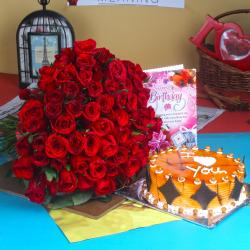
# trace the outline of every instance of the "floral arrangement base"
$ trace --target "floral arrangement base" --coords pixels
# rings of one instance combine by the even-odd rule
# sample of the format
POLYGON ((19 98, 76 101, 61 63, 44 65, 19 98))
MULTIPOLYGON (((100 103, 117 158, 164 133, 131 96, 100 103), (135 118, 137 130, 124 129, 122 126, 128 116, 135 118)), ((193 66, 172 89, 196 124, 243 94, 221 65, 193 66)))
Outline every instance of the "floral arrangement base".
POLYGON ((211 228, 215 227, 216 225, 238 209, 247 205, 250 203, 250 184, 244 184, 247 191, 247 198, 239 204, 235 206, 235 208, 229 212, 223 214, 218 216, 212 216, 208 218, 197 218, 180 214, 176 214, 170 211, 168 211, 163 209, 159 209, 156 205, 152 204, 151 205, 148 201, 144 199, 142 194, 145 190, 146 182, 145 178, 142 178, 129 186, 117 192, 118 195, 121 195, 130 200, 134 201, 162 212, 168 213, 181 218, 185 220, 196 224, 204 227, 211 228))
MULTIPOLYGON (((115 208, 123 202, 126 199, 121 196, 116 195, 112 195, 109 201, 91 200, 86 203, 79 205, 75 206, 71 206, 63 208, 63 209, 71 212, 77 214, 82 215, 88 217, 92 219, 97 219, 103 216, 110 211, 115 208)), ((8 162, 1 166, 0 167, 0 191, 1 191, 26 198, 25 193, 25 188, 23 183, 19 180, 15 178, 6 178, 6 176, 9 173, 12 162, 8 162)), ((45 208, 49 210, 49 209, 46 205, 45 208)))

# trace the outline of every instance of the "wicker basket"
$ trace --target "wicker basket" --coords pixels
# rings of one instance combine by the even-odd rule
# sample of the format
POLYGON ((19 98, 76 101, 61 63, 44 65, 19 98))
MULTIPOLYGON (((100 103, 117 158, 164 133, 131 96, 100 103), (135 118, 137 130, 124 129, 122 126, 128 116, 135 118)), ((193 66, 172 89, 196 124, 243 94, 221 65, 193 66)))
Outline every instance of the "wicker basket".
MULTIPOLYGON (((198 76, 199 82, 215 87, 222 88, 226 90, 237 90, 250 92, 250 71, 241 71, 241 70, 226 64, 211 57, 206 54, 200 50, 198 50, 199 58, 199 69, 198 76)), ((245 13, 250 13, 250 9, 245 9, 243 10, 237 10, 228 12, 221 14, 214 19, 218 20, 223 17, 234 14, 245 13)))

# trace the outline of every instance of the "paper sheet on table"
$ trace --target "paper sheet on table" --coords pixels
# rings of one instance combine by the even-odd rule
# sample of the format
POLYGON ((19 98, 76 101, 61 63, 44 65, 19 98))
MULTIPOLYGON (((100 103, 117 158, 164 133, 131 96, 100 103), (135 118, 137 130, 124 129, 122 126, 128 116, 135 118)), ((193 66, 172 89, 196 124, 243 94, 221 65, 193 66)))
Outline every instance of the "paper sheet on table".
POLYGON ((198 131, 205 127, 208 124, 214 120, 224 112, 226 111, 223 109, 212 108, 200 106, 197 106, 198 126, 197 124, 197 127, 198 131))
POLYGON ((113 210, 99 219, 95 220, 63 210, 53 210, 49 212, 51 216, 70 242, 76 242, 88 239, 104 236, 110 235, 127 231, 133 229, 139 228, 172 221, 180 219, 177 217, 160 212, 129 201, 126 201, 121 205, 117 208, 113 210))

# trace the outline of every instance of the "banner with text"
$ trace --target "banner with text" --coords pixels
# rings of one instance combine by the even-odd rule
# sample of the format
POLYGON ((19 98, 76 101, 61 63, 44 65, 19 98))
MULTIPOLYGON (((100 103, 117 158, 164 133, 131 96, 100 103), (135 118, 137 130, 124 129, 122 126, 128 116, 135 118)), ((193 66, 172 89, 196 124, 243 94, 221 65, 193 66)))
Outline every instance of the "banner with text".
POLYGON ((133 5, 150 6, 167 7, 180 8, 184 8, 184 6, 185 0, 68 0, 68 5, 73 6, 80 6, 99 5, 133 5))

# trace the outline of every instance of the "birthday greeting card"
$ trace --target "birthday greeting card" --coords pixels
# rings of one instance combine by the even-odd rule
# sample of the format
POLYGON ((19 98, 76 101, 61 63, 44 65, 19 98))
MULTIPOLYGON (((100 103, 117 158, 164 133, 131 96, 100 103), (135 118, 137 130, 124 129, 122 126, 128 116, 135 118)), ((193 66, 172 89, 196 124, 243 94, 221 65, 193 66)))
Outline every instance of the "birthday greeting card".
POLYGON ((150 89, 150 98, 147 105, 153 107, 157 116, 161 117, 163 123, 161 133, 159 134, 154 133, 154 135, 150 145, 154 150, 166 146, 166 130, 169 136, 169 144, 175 145, 177 147, 184 145, 191 147, 197 144, 197 118, 196 75, 196 71, 193 69, 185 69, 176 66, 174 70, 169 70, 169 68, 165 68, 145 71, 148 75, 149 79, 145 86, 150 89))

